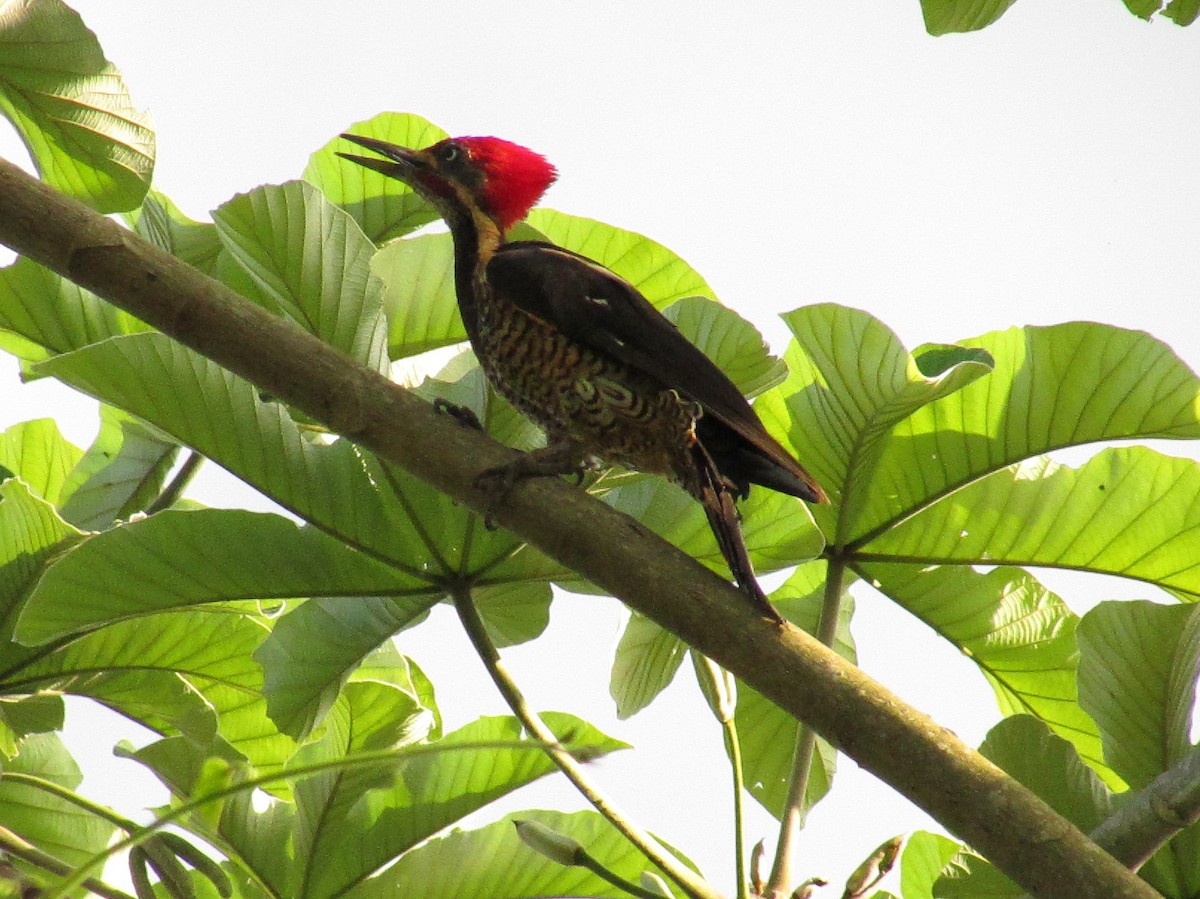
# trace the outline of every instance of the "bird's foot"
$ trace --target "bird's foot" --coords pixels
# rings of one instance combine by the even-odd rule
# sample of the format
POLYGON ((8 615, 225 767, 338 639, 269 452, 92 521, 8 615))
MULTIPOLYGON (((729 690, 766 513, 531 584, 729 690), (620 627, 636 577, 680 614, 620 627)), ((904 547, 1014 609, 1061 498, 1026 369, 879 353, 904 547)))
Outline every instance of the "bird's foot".
POLYGON ((488 496, 484 520, 485 526, 492 531, 497 526, 493 516, 495 509, 502 504, 515 486, 521 481, 535 477, 547 477, 571 474, 577 476, 580 484, 587 467, 586 456, 575 442, 568 441, 525 452, 508 464, 484 470, 475 479, 475 487, 488 496))
POLYGON ((484 431, 483 425, 475 412, 470 407, 453 403, 440 397, 433 400, 433 406, 438 411, 450 415, 463 425, 480 431, 484 431))

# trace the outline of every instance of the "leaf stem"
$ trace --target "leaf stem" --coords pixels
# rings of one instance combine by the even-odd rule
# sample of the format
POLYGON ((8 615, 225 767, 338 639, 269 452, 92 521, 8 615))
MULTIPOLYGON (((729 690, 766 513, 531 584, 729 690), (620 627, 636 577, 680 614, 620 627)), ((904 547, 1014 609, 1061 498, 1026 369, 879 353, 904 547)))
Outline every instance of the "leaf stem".
POLYGON ((730 762, 733 794, 734 852, 735 866, 736 892, 738 899, 749 899, 746 868, 744 826, 744 776, 739 736, 736 723, 736 681, 732 675, 697 650, 691 650, 694 669, 710 708, 721 727, 726 750, 730 762))
POLYGON ((205 459, 204 455, 196 451, 192 450, 172 479, 164 488, 160 494, 145 508, 145 514, 151 515, 169 508, 179 499, 205 459))
MULTIPOLYGON (((58 876, 65 876, 71 873, 72 869, 70 865, 32 845, 7 828, 0 825, 0 849, 5 854, 19 858, 29 864, 58 876)), ((133 896, 94 878, 86 878, 80 883, 89 891, 107 899, 136 899, 133 896)))
POLYGON ((664 851, 654 838, 619 810, 585 774, 582 765, 561 746, 556 735, 529 706, 503 664, 496 646, 488 635, 473 598, 470 586, 463 583, 450 589, 454 605, 468 637, 494 683, 515 716, 535 738, 541 741, 548 756, 593 807, 649 859, 693 899, 720 899, 719 894, 701 877, 664 851))
MULTIPOLYGON (((786 895, 793 878, 792 868, 795 846, 805 813, 805 800, 816 743, 816 732, 799 720, 788 792, 780 822, 780 833, 772 868, 764 895, 765 899, 779 899, 786 895)), ((840 613, 845 572, 845 564, 836 556, 829 559, 823 599, 822 610, 815 637, 824 645, 832 647, 835 640, 840 613)))
POLYGON ((28 773, 12 771, 5 771, 0 774, 0 779, 22 784, 49 794, 78 807, 128 833, 133 833, 141 829, 141 825, 121 815, 112 809, 96 803, 60 784, 28 773))

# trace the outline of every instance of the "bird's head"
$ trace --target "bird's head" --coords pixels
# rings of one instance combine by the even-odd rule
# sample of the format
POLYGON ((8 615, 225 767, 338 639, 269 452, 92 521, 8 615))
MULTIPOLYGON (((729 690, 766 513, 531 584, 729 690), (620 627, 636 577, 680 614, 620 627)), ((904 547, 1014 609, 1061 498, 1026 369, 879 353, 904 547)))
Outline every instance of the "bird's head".
POLYGON ((493 137, 466 137, 448 138, 423 149, 412 149, 356 134, 341 134, 342 138, 380 154, 383 158, 366 157, 338 152, 340 156, 408 184, 432 202, 444 216, 478 209, 489 217, 504 231, 525 217, 557 177, 555 168, 540 154, 508 141, 493 137))

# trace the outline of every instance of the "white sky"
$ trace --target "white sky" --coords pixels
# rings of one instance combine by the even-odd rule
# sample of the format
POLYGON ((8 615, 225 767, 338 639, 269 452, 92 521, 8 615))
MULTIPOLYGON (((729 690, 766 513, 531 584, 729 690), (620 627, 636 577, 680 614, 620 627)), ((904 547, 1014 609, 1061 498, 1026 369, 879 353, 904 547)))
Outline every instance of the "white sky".
MULTIPOLYGON (((833 301, 867 309, 895 329, 910 347, 1022 324, 1094 319, 1149 331, 1169 341, 1192 366, 1200 364, 1200 329, 1194 325, 1200 292, 1200 194, 1199 31, 1133 19, 1118 1, 1022 2, 984 33, 933 39, 924 34, 916 0, 832 8, 826 4, 637 2, 297 3, 116 4, 91 0, 75 3, 160 129, 156 185, 197 218, 239 191, 299 176, 309 153, 351 123, 386 109, 419 113, 454 133, 492 133, 530 145, 556 162, 561 174, 546 204, 645 233, 679 252, 707 278, 723 301, 754 321, 781 350, 787 335, 775 314, 814 301, 833 301)), ((720 735, 686 684, 631 722, 612 721, 606 670, 621 620, 615 603, 560 601, 548 636, 509 655, 536 707, 573 710, 640 748, 595 765, 595 772, 641 822, 685 850, 724 889, 730 889, 727 771, 721 766, 720 735)), ((990 692, 972 667, 884 600, 860 592, 856 631, 864 668, 976 745, 995 714, 990 692)), ((840 880, 875 844, 923 819, 845 759, 833 799, 819 806, 801 843, 801 871, 840 880)), ((502 708, 468 656, 448 659, 424 627, 401 643, 434 678, 450 728, 502 708)), ((0 363, 0 426, 44 414, 59 417, 71 439, 86 445, 96 426, 88 406, 39 385, 17 388, 14 365, 0 363)), ((162 797, 131 791, 129 762, 97 769, 88 789, 128 810, 162 797)), ((1106 581, 1049 579, 1076 608, 1145 591, 1106 581)), ((217 506, 245 502, 226 477, 199 484, 200 498, 217 506)), ((571 803, 564 789, 542 787, 521 795, 516 807, 571 803)), ((77 728, 74 746, 105 752, 111 740, 77 728)), ((771 822, 755 808, 749 839, 773 835, 771 822)), ((15 139, 0 135, 0 153, 21 158, 15 139)), ((454 641, 449 615, 435 632, 454 641)))

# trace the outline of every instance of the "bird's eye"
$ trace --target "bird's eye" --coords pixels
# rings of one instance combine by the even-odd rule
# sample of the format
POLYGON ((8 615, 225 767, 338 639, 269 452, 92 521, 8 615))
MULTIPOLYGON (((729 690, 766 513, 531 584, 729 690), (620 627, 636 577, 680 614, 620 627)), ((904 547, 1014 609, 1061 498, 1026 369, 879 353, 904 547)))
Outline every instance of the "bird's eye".
POLYGON ((458 144, 451 142, 447 142, 440 151, 440 156, 443 163, 453 163, 459 160, 462 155, 462 149, 458 144))

